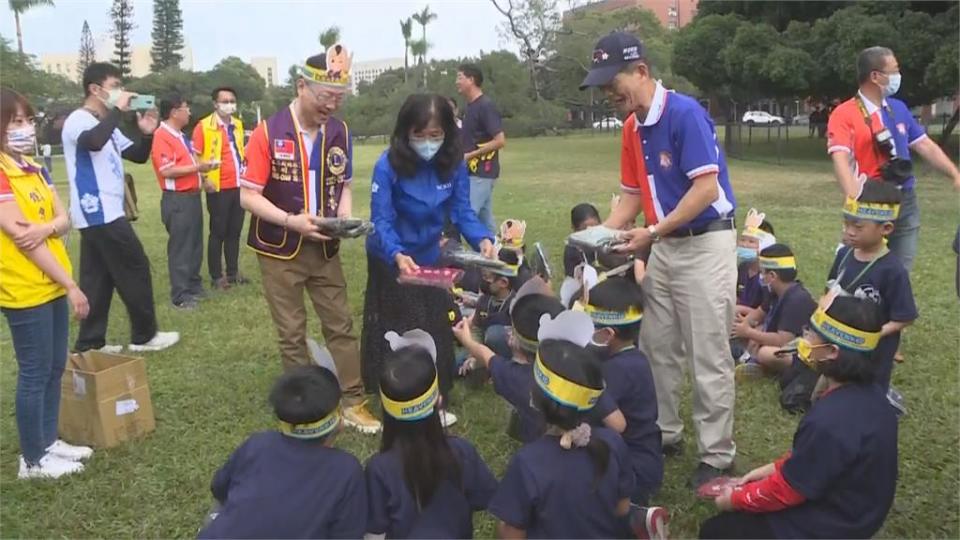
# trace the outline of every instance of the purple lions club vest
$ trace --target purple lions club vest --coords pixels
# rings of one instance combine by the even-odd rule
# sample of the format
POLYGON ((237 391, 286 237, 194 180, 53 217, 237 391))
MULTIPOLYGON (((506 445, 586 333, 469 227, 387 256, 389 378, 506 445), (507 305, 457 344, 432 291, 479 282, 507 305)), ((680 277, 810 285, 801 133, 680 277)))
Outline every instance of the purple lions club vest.
MULTIPOLYGON (((323 129, 319 130, 314 149, 305 149, 298 124, 291 106, 279 111, 265 121, 264 125, 270 158, 270 177, 262 193, 269 200, 279 208, 289 213, 309 212, 313 202, 316 214, 325 217, 336 217, 347 169, 349 133, 346 124, 337 118, 330 117, 323 129), (318 181, 313 186, 309 180, 311 171, 318 181), (309 162, 309 170, 303 165, 309 162)), ((249 229, 248 240, 249 247, 261 254, 281 259, 293 259, 299 252, 304 240, 300 234, 253 216, 249 229)), ((339 252, 339 241, 321 242, 325 258, 331 258, 339 252)))

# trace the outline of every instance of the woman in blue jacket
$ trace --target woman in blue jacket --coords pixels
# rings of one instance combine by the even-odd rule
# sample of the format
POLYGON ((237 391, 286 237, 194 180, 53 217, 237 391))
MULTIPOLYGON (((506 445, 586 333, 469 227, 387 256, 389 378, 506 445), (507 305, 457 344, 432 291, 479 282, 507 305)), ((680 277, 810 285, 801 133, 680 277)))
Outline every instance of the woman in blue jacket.
MULTIPOLYGON (((375 232, 367 240, 368 274, 361 345, 363 378, 367 392, 377 392, 381 360, 389 350, 384 334, 391 330, 400 333, 416 328, 426 329, 436 341, 440 389, 444 397, 452 385, 454 349, 451 328, 452 304, 446 291, 436 288, 397 284, 399 273, 414 272, 421 266, 437 266, 440 255, 440 242, 445 222, 449 219, 473 248, 492 258, 495 253, 492 234, 478 219, 469 202, 470 184, 452 108, 446 98, 433 94, 416 94, 408 97, 400 109, 389 147, 381 156, 374 167, 371 190, 371 219, 375 225, 375 232)), ((456 420, 448 413, 447 424, 456 420)))

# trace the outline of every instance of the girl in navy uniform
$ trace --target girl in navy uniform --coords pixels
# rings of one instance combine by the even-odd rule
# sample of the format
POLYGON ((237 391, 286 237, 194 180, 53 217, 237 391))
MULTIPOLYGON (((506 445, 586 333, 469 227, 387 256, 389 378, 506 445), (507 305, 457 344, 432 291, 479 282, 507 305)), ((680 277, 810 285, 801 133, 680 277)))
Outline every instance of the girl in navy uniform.
POLYGON ((414 329, 400 336, 390 331, 386 337, 392 350, 384 360, 379 382, 384 424, 380 452, 372 457, 366 466, 366 479, 369 496, 367 530, 368 536, 392 538, 473 538, 472 513, 485 509, 497 486, 495 478, 474 447, 467 441, 444 433, 437 410, 439 395, 438 377, 435 365, 437 350, 432 338, 424 330, 414 329))
POLYGON ((622 434, 629 451, 632 468, 637 477, 637 489, 631 496, 632 502, 645 507, 651 496, 659 490, 663 480, 663 456, 661 444, 661 432, 657 424, 658 410, 652 372, 648 360, 637 346, 642 316, 642 297, 638 286, 621 277, 613 277, 600 282, 589 291, 586 309, 596 328, 592 341, 592 347, 601 359, 606 387, 604 394, 609 396, 626 418, 626 429, 622 434))
POLYGON ((794 437, 792 451, 774 462, 754 470, 738 480, 739 487, 725 490, 715 501, 722 513, 702 523, 700 538, 870 538, 880 529, 893 502, 898 474, 897 423, 894 411, 873 385, 875 358, 872 354, 880 339, 883 318, 874 301, 853 297, 828 295, 811 318, 810 325, 798 343, 798 356, 824 376, 828 387, 802 420, 794 437))
POLYGON ((339 407, 341 392, 336 376, 327 369, 317 366, 300 366, 281 375, 270 394, 270 401, 279 420, 279 431, 267 431, 255 434, 234 451, 224 466, 216 472, 211 484, 212 494, 221 506, 216 516, 199 534, 199 538, 361 538, 366 530, 367 499, 362 467, 353 455, 331 446, 340 428, 341 418, 339 407))
POLYGON ((543 436, 520 449, 514 456, 489 507, 489 511, 499 519, 498 532, 500 538, 625 538, 631 536, 629 521, 631 495, 636 484, 627 449, 622 439, 613 431, 600 427, 591 428, 585 417, 594 407, 604 388, 602 369, 594 355, 585 348, 594 331, 588 315, 578 312, 564 312, 551 321, 546 315, 539 329, 539 349, 534 365, 533 403, 544 416, 548 428, 543 436))

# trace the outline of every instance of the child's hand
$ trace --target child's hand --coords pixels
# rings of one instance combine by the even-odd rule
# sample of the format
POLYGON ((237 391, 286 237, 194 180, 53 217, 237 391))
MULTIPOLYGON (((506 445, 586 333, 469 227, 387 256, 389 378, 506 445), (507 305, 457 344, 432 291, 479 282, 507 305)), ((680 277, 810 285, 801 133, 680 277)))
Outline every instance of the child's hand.
POLYGON ((749 339, 750 335, 752 331, 752 328, 746 318, 744 318, 739 321, 735 323, 732 332, 732 336, 738 338, 749 339))
POLYGON ((732 511, 733 507, 731 499, 733 488, 729 487, 726 487, 720 496, 716 497, 714 501, 717 508, 721 511, 732 511))
POLYGON ((775 465, 771 463, 752 470, 745 475, 738 479, 737 485, 743 485, 766 478, 775 472, 775 465))
POLYGON ((471 357, 466 358, 464 362, 460 367, 458 371, 459 376, 464 377, 470 372, 476 369, 477 363, 477 359, 471 356, 471 357))
POLYGON ((465 346, 474 341, 472 330, 472 326, 474 315, 465 318, 458 323, 453 328, 454 335, 461 344, 465 346))

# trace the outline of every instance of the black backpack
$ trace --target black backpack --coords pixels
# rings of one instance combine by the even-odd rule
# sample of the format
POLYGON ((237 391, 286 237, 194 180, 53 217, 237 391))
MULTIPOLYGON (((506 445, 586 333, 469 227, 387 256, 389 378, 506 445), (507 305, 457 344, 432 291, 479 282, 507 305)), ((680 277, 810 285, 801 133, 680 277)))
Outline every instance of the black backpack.
POLYGON ((799 414, 808 410, 812 404, 812 394, 820 376, 794 354, 791 366, 780 375, 780 404, 785 411, 795 414, 799 414))

